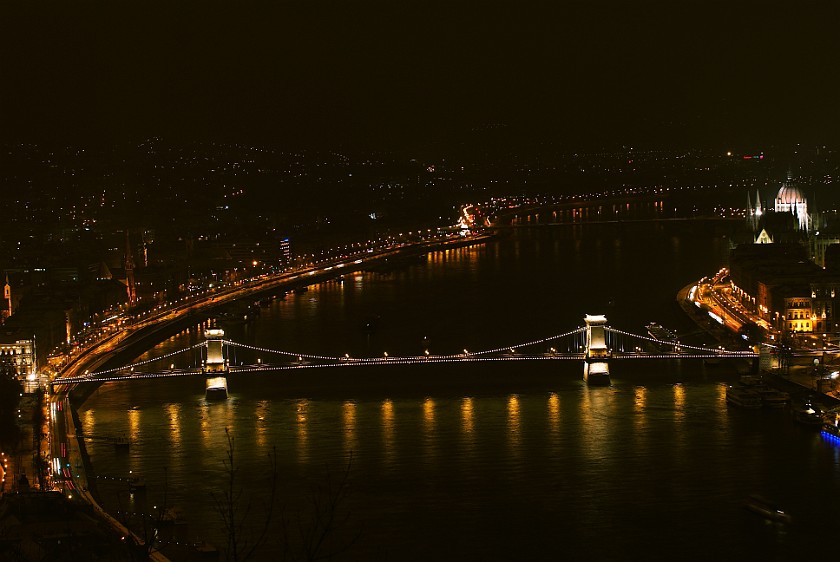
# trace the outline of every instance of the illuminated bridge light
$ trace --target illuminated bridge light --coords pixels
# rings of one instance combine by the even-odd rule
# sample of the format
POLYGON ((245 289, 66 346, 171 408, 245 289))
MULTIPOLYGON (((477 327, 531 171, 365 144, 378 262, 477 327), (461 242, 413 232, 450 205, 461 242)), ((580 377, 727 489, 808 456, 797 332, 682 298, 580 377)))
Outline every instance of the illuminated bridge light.
MULTIPOLYGON (((543 353, 527 354, 518 352, 523 348, 541 346, 545 343, 570 337, 578 338, 586 328, 578 327, 565 333, 511 346, 506 346, 474 352, 464 349, 462 354, 433 356, 426 348, 421 356, 394 357, 385 352, 381 358, 351 358, 348 353, 342 357, 297 353, 281 350, 264 348, 223 340, 224 344, 257 352, 287 357, 297 363, 282 363, 275 365, 263 362, 261 357, 257 359, 257 365, 230 367, 230 373, 245 372, 280 371, 303 368, 320 368, 342 366, 436 363, 491 361, 532 360, 539 359, 582 360, 583 353, 557 353, 557 347, 548 347, 550 354, 543 353), (308 364, 307 361, 315 361, 315 364, 308 364)), ((135 371, 140 367, 201 347, 206 347, 206 341, 193 346, 125 366, 92 373, 86 370, 85 375, 55 379, 52 385, 72 385, 85 382, 106 382, 133 379, 146 379, 176 376, 194 376, 202 373, 202 368, 173 370, 175 363, 170 363, 170 370, 158 373, 135 371)), ((640 346, 633 346, 634 352, 612 351, 611 356, 615 359, 687 359, 717 357, 752 358, 759 356, 755 351, 730 351, 721 347, 714 349, 682 344, 672 352, 645 353, 640 346)), ((658 340, 608 327, 604 327, 611 337, 619 336, 661 344, 658 340)), ((625 343, 620 339, 622 350, 625 343)))

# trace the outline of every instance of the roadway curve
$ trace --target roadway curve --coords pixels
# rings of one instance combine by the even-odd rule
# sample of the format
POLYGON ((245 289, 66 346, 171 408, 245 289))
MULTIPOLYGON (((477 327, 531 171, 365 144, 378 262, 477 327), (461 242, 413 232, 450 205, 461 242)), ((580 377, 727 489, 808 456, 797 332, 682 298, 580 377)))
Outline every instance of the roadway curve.
MULTIPOLYGON (((403 245, 373 253, 358 254, 340 259, 330 260, 302 270, 260 277, 238 282, 233 285, 184 299, 170 308, 156 312, 131 324, 124 325, 119 332, 101 341, 95 343, 74 357, 60 373, 61 379, 81 376, 88 372, 123 364, 127 355, 136 356, 194 322, 197 317, 212 315, 213 311, 229 303, 247 298, 257 300, 263 296, 279 289, 289 290, 302 287, 387 262, 392 259, 419 256, 435 250, 454 248, 483 243, 491 239, 491 235, 480 235, 468 237, 453 235, 442 240, 438 239, 403 245)), ((78 407, 96 388, 96 384, 84 384, 84 389, 63 389, 73 396, 73 406, 78 407)))
MULTIPOLYGON (((290 289, 319 282, 361 269, 361 264, 370 265, 397 257, 420 255, 433 251, 484 243, 493 237, 486 235, 464 237, 453 235, 446 238, 401 245, 374 253, 366 253, 323 262, 306 269, 274 275, 266 275, 183 300, 171 307, 157 312, 123 327, 120 331, 91 345, 71 358, 59 375, 63 378, 77 377, 111 365, 122 364, 126 356, 135 356, 195 321, 196 316, 212 314, 213 310, 231 302, 247 298, 257 299, 261 295, 283 288, 290 289)), ((83 491, 83 498, 94 503, 86 491, 88 487, 84 476, 85 458, 82 442, 76 438, 77 431, 74 410, 97 388, 96 384, 78 385, 55 385, 50 394, 50 446, 49 457, 53 465, 54 485, 70 494, 74 491, 83 491)))

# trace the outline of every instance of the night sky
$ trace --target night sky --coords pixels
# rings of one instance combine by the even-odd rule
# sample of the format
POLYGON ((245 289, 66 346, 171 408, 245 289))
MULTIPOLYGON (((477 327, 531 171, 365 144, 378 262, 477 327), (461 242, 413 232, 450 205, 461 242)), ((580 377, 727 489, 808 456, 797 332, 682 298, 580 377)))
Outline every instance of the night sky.
POLYGON ((11 8, 5 3, 0 16, 0 126, 5 140, 118 140, 151 136, 269 142, 292 146, 388 148, 461 141, 477 131, 501 129, 513 137, 544 139, 574 146, 631 143, 696 143, 832 142, 840 127, 840 8, 836 2, 648 1, 617 3, 560 0, 551 11, 534 2, 365 2, 279 1, 269 3, 141 2, 58 2, 11 8))

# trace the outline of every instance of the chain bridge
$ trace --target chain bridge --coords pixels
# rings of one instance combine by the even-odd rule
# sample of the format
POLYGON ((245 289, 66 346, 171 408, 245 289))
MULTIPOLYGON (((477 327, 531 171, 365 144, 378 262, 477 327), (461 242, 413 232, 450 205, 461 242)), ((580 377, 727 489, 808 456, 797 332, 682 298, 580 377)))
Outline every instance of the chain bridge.
POLYGON ((52 381, 53 388, 69 389, 84 384, 184 376, 203 376, 206 380, 207 397, 227 398, 227 379, 241 373, 265 372, 302 369, 502 361, 534 361, 575 360, 583 362, 584 379, 590 384, 609 384, 609 362, 616 360, 643 359, 757 359, 760 355, 759 350, 731 350, 688 345, 675 340, 662 340, 609 327, 604 315, 586 315, 584 326, 540 339, 476 351, 464 350, 460 353, 435 355, 426 350, 422 355, 404 356, 354 357, 307 353, 253 346, 225 339, 223 330, 216 328, 205 330, 205 341, 156 357, 113 368, 94 371, 77 376, 61 376, 52 381), (160 369, 160 364, 192 352, 194 366, 187 368, 176 368, 173 361, 168 369, 160 369), (237 349, 261 355, 255 364, 237 364, 235 356, 237 349))

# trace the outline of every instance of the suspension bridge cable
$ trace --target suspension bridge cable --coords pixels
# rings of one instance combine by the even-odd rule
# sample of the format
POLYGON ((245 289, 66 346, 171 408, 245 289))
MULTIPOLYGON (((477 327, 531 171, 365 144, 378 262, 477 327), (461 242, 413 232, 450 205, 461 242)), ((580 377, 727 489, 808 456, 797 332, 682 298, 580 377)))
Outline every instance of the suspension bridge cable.
POLYGON ((184 352, 190 351, 196 348, 206 346, 206 342, 200 342, 189 347, 180 349, 161 356, 133 363, 120 367, 98 371, 90 374, 95 375, 106 375, 123 370, 145 365, 157 361, 169 358, 184 352))
MULTIPOLYGON (((540 344, 559 339, 583 332, 586 328, 577 328, 568 332, 532 341, 469 353, 470 356, 478 356, 496 353, 508 350, 514 350, 540 344)), ((337 356, 328 356, 300 353, 296 353, 287 351, 265 348, 243 344, 228 340, 222 340, 227 345, 249 349, 255 351, 267 353, 273 353, 293 357, 331 361, 340 361, 345 358, 337 356)), ((429 357, 450 358, 462 357, 465 354, 449 354, 445 355, 437 355, 429 357)), ((427 356, 408 356, 406 357, 394 357, 390 360, 401 359, 409 359, 424 358, 427 356)), ((378 360, 378 358, 354 358, 354 361, 373 361, 378 360)))
POLYGON ((506 350, 513 350, 540 344, 570 336, 574 334, 583 333, 586 329, 582 327, 564 333, 540 339, 511 346, 507 346, 471 353, 469 354, 475 356, 496 353, 506 350))
MULTIPOLYGON (((549 357, 531 356, 509 357, 481 357, 510 350, 511 351, 585 333, 586 327, 579 327, 567 332, 531 341, 474 352, 440 355, 396 356, 381 358, 355 358, 314 354, 298 353, 243 344, 229 340, 222 340, 222 344, 258 352, 277 354, 289 357, 326 362, 326 364, 268 365, 249 367, 232 367, 230 372, 241 372, 275 370, 336 366, 435 363, 466 361, 491 361, 521 359, 542 359, 546 358, 565 359, 578 359, 580 354, 556 354, 549 357)), ((103 370, 76 377, 58 377, 55 382, 65 383, 88 381, 100 381, 123 380, 127 378, 158 378, 170 376, 185 376, 195 374, 201 371, 192 371, 157 373, 140 373, 128 375, 108 376, 121 371, 130 370, 207 346, 206 341, 156 357, 133 363, 120 367, 103 370)), ((716 349, 659 340, 606 326, 604 330, 610 335, 627 337, 654 343, 660 345, 664 344, 695 352, 674 354, 685 358, 711 356, 755 357, 754 351, 716 349)), ((667 354, 656 354, 655 357, 665 357, 667 354)), ((774 345, 762 344, 775 349, 774 345)), ((627 358, 635 356, 628 354, 627 358)))
POLYGON ((671 345, 676 347, 720 355, 736 354, 741 355, 746 353, 755 354, 751 351, 739 350, 712 349, 710 348, 679 343, 675 341, 665 341, 624 331, 609 327, 604 327, 605 331, 621 335, 632 337, 654 343, 660 345, 671 345))
POLYGON ((336 356, 327 356, 311 354, 286 352, 288 351, 265 348, 243 344, 228 340, 222 340, 224 344, 260 352, 269 353, 273 353, 293 357, 298 357, 307 359, 311 359, 331 361, 338 361, 343 358, 336 356))

